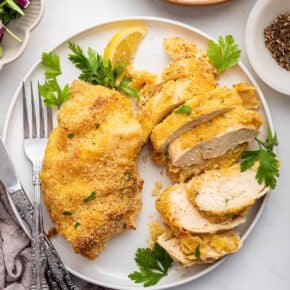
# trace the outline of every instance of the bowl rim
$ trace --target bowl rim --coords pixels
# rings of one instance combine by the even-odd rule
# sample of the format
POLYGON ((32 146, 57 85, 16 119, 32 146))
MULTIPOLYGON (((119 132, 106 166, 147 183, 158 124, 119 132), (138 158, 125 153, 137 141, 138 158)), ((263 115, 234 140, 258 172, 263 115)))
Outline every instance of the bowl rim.
POLYGON ((40 4, 40 10, 39 10, 37 18, 35 20, 32 25, 31 25, 26 29, 25 30, 25 35, 23 39, 21 47, 18 52, 9 58, 5 59, 6 58, 1 59, 4 61, 1 63, 0 64, 0 71, 6 65, 15 61, 22 55, 26 48, 30 37, 31 32, 35 29, 41 20, 43 16, 44 12, 44 0, 38 0, 40 4))
MULTIPOLYGON (((283 94, 288 95, 290 96, 290 88, 285 88, 274 81, 258 67, 257 62, 257 60, 252 53, 252 51, 256 49, 252 42, 255 24, 256 20, 260 15, 265 7, 270 4, 274 5, 274 0, 269 0, 259 1, 257 0, 252 9, 250 13, 246 24, 245 35, 245 45, 248 58, 252 67, 257 75, 262 81, 273 89, 283 94)), ((283 70, 282 66, 280 70, 283 70)), ((289 72, 289 78, 290 76, 290 70, 289 72)), ((273 19, 274 21, 274 16, 273 19)))

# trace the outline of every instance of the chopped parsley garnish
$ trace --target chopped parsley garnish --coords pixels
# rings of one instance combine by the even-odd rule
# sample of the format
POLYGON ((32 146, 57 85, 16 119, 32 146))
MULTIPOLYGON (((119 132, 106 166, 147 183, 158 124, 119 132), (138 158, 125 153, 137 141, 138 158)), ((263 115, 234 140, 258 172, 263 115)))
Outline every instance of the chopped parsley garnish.
POLYGON ((199 260, 201 255, 200 249, 200 245, 198 245, 195 250, 195 254, 194 252, 196 258, 199 260))
POLYGON ((74 229, 76 229, 82 224, 80 222, 76 222, 74 225, 74 229))
POLYGON ((207 54, 212 63, 214 64, 217 70, 218 74, 220 74, 225 70, 237 64, 239 60, 241 53, 241 51, 238 46, 235 42, 234 37, 231 35, 227 35, 224 37, 220 36, 217 44, 215 41, 209 40, 208 45, 207 54))
POLYGON ((126 171, 125 174, 128 182, 132 177, 133 175, 131 171, 126 171))
POLYGON ((113 66, 111 60, 105 58, 101 55, 97 53, 94 49, 88 48, 87 56, 85 55, 82 48, 78 45, 72 42, 69 42, 69 48, 72 53, 68 57, 69 59, 81 72, 79 79, 83 80, 83 81, 97 85, 102 85, 109 88, 114 89, 120 90, 128 95, 138 99, 139 97, 138 91, 136 89, 129 86, 130 79, 124 76, 122 80, 119 83, 119 78, 121 78, 126 70, 125 66, 121 63, 113 66))
POLYGON ((70 133, 66 136, 70 139, 74 138, 75 135, 72 133, 70 133))
POLYGON ((87 203, 93 201, 96 197, 96 192, 94 191, 95 192, 91 192, 91 194, 83 200, 86 204, 87 203))
POLYGON ((190 106, 186 105, 183 105, 179 107, 179 108, 175 110, 175 114, 184 114, 188 115, 192 113, 192 108, 190 106))
POLYGON ((71 216, 72 214, 72 212, 68 211, 64 211, 63 214, 65 216, 71 216))
POLYGON ((279 162, 276 155, 273 151, 274 147, 278 145, 277 134, 273 135, 271 130, 269 127, 267 137, 265 142, 262 141, 256 138, 256 140, 259 146, 259 149, 254 151, 247 151, 242 154, 242 161, 240 165, 241 172, 245 171, 250 168, 253 167, 256 162, 259 162, 259 166, 256 175, 256 179, 259 184, 263 183, 268 187, 274 189, 276 185, 279 174, 279 162))
POLYGON ((62 74, 59 56, 53 53, 44 52, 42 55, 42 63, 45 68, 45 79, 46 79, 45 83, 41 85, 39 83, 38 88, 39 94, 44 98, 44 102, 47 106, 52 107, 56 106, 59 108, 62 104, 64 102, 70 97, 70 88, 68 84, 61 88, 57 80, 57 77, 62 74))
POLYGON ((157 284, 160 280, 162 278, 167 275, 169 267, 170 267, 173 261, 171 257, 167 253, 165 250, 156 243, 153 249, 147 248, 138 248, 135 256, 135 260, 139 267, 140 271, 135 271, 127 276, 136 283, 143 283, 143 287, 148 287, 157 284))
POLYGON ((95 127, 96 127, 97 130, 100 126, 100 124, 98 122, 95 127))

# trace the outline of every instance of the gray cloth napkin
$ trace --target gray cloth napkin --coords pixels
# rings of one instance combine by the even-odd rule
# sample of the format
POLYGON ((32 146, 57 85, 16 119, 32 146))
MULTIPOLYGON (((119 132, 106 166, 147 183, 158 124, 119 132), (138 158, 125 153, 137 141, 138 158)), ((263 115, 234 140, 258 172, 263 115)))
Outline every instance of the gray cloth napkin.
POLYGON ((10 206, 5 189, 0 181, 0 290, 29 290, 31 282, 31 266, 32 268, 30 241, 26 235, 19 226, 10 206))

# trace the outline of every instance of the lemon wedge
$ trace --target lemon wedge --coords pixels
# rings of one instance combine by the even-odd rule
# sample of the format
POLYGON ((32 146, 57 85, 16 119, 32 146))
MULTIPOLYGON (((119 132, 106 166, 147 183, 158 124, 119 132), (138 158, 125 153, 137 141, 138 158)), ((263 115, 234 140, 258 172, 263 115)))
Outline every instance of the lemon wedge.
POLYGON ((141 41, 147 32, 147 28, 143 26, 135 26, 123 29, 116 33, 111 39, 106 47, 104 51, 104 57, 111 60, 113 65, 115 65, 121 62, 126 66, 130 64, 134 58, 136 54, 137 49, 141 41))

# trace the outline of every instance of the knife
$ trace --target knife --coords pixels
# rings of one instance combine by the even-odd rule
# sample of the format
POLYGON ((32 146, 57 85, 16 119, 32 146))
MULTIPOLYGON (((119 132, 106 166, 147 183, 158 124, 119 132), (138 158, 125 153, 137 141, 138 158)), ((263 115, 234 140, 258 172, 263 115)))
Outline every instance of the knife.
MULTIPOLYGON (((8 194, 20 216, 24 222, 28 233, 31 234, 32 225, 33 207, 27 195, 24 190, 18 177, 16 171, 3 142, 0 137, 0 179, 5 187, 8 194)), ((70 276, 52 244, 46 235, 45 237, 46 245, 45 253, 46 251, 47 261, 46 276, 49 283, 52 289, 71 290, 79 290, 79 288, 72 283, 70 276)))

